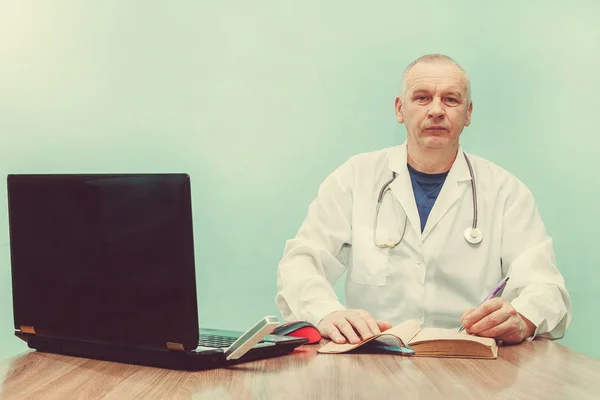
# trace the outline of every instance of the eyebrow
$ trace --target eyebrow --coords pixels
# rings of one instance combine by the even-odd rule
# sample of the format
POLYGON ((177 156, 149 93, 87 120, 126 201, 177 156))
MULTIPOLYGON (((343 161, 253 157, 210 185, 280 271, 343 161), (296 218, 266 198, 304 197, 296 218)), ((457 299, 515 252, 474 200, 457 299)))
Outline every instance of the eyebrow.
MULTIPOLYGON (((448 91, 444 91, 443 93, 444 97, 449 96, 461 99, 464 97, 459 91, 454 90, 450 90, 448 91)), ((429 94, 430 90, 426 88, 417 88, 412 92, 412 96, 415 96, 421 94, 429 94)))
POLYGON ((413 90, 412 94, 413 96, 419 94, 426 94, 430 93, 430 90, 422 88, 418 88, 420 89, 413 90))

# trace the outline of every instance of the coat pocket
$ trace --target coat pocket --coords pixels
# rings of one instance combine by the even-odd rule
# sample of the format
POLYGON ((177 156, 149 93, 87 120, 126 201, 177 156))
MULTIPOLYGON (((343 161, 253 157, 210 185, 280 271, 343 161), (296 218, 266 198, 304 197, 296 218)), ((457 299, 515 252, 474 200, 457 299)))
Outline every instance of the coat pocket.
MULTIPOLYGON (((373 228, 365 226, 353 226, 352 241, 350 271, 349 275, 352 282, 359 284, 371 286, 382 286, 386 285, 388 273, 388 255, 389 249, 386 248, 382 249, 376 246, 373 237, 373 228)), ((379 243, 388 243, 389 231, 378 227, 376 238, 379 243)))

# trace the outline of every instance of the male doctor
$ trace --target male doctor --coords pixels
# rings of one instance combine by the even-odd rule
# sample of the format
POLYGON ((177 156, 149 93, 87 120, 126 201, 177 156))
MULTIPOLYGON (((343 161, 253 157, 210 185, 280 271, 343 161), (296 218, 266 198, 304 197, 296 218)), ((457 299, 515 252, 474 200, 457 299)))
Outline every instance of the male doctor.
POLYGON ((338 343, 354 343, 409 319, 418 319, 426 327, 458 328, 463 324, 469 334, 490 337, 513 344, 539 336, 555 339, 563 337, 571 319, 571 302, 561 274, 555 264, 552 242, 537 210, 533 195, 521 181, 492 162, 464 152, 458 140, 464 127, 469 125, 473 108, 468 75, 455 61, 444 55, 433 54, 421 57, 409 65, 403 75, 401 95, 395 99, 396 120, 406 126, 407 138, 403 145, 352 157, 329 175, 322 184, 296 237, 287 242, 278 270, 278 292, 275 300, 285 320, 307 320, 318 327, 322 335, 338 343), (346 271, 346 305, 341 304, 331 285, 346 271), (500 295, 478 305, 507 276, 508 281, 500 295))

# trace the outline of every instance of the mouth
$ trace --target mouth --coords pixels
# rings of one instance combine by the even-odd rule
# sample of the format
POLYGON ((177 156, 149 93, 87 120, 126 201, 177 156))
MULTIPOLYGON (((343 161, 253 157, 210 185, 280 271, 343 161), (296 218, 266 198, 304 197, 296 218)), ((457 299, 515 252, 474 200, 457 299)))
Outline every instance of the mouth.
POLYGON ((423 129, 426 131, 447 131, 448 129, 444 127, 438 126, 433 126, 423 129))

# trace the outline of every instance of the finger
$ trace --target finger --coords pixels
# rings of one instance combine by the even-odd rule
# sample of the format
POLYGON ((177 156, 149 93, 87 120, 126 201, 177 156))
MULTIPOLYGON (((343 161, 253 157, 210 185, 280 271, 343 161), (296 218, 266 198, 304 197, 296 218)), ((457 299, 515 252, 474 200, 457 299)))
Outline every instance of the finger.
POLYGON ((460 319, 461 319, 462 322, 471 312, 475 310, 475 308, 473 307, 471 307, 466 310, 465 311, 462 315, 460 319))
POLYGON ((516 311, 511 307, 505 306, 489 314, 467 328, 467 333, 472 334, 477 334, 484 331, 491 329, 502 324, 510 318, 516 316, 516 311))
POLYGON ((379 334, 381 333, 381 331, 377 322, 373 317, 369 316, 364 319, 372 335, 379 334))
POLYGON ((470 313, 463 321, 465 328, 468 328, 477 322, 484 317, 497 310, 501 308, 505 301, 504 299, 500 298, 495 298, 487 301, 482 304, 470 313))
POLYGON ((317 327, 322 336, 331 340, 337 343, 341 344, 346 342, 346 338, 344 337, 333 323, 332 321, 335 317, 335 313, 330 314, 322 319, 319 323, 317 327))
POLYGON ((507 320, 498 325, 480 332, 476 336, 489 337, 503 340, 506 338, 511 338, 518 335, 520 331, 518 320, 514 319, 507 319, 507 320))
POLYGON ((392 328, 392 323, 389 323, 391 322, 381 320, 377 320, 376 322, 379 328, 382 332, 391 328, 392 328))
POLYGON ((346 319, 350 322, 355 329, 356 332, 360 335, 362 339, 365 339, 372 336, 373 334, 367 323, 363 317, 358 313, 351 313, 346 315, 346 319))
POLYGON ((359 310, 358 313, 364 320, 368 327, 370 331, 373 335, 381 333, 381 331, 377 321, 371 316, 371 314, 363 310, 359 310))
POLYGON ((346 339, 335 326, 332 325, 329 329, 326 335, 328 337, 334 342, 340 344, 346 343, 346 339))
POLYGON ((349 342, 354 344, 360 342, 360 340, 357 335, 352 325, 347 318, 343 317, 339 319, 332 322, 343 335, 347 338, 349 342))
POLYGON ((525 332, 525 328, 523 324, 518 324, 515 329, 509 330, 500 335, 495 338, 501 340, 507 344, 516 344, 522 342, 526 336, 525 332))

